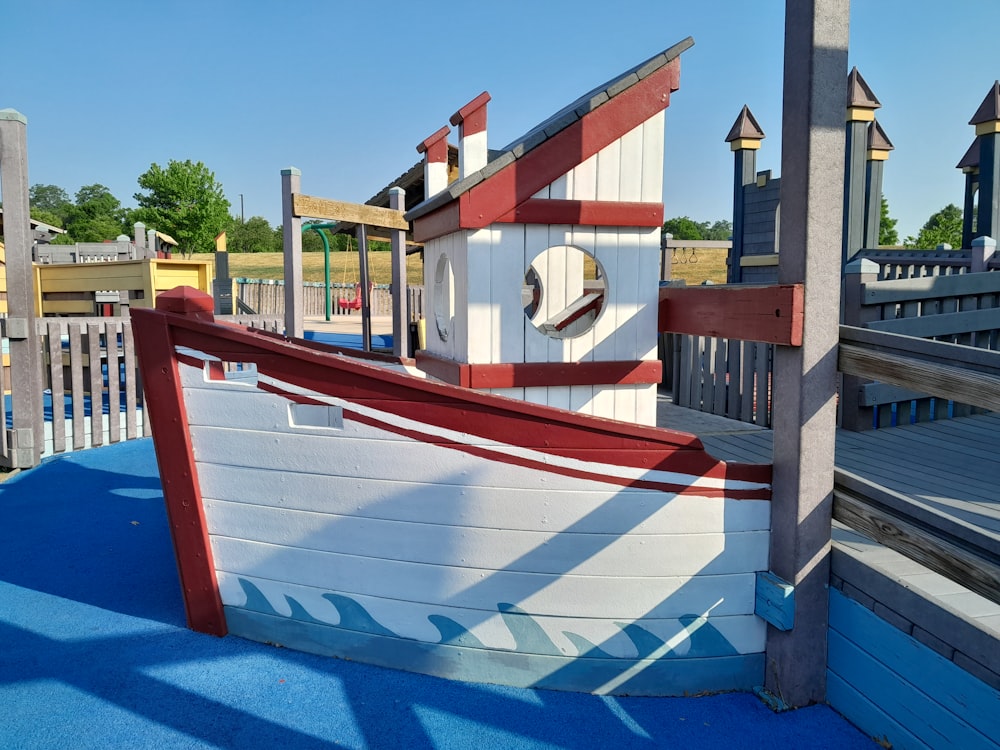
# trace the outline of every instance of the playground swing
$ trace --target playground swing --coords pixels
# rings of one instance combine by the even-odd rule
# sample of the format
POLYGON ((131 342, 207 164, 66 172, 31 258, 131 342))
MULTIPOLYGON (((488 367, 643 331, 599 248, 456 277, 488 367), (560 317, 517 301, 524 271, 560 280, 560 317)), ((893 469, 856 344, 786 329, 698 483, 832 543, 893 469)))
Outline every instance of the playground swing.
MULTIPOLYGON (((362 305, 361 283, 357 282, 355 286, 355 294, 354 299, 350 299, 345 296, 339 297, 338 302, 339 307, 343 310, 349 311, 354 310, 360 310, 362 305)), ((345 262, 342 280, 341 291, 342 295, 346 286, 346 281, 347 267, 345 262)), ((348 251, 350 251, 351 245, 351 240, 348 236, 348 251)))

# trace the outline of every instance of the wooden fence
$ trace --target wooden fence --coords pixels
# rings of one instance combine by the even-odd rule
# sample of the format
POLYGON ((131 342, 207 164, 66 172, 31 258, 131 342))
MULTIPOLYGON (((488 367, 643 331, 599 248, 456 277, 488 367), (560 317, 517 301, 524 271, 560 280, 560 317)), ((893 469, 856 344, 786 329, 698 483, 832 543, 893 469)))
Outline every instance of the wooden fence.
MULTIPOLYGON (((237 288, 236 295, 242 309, 251 309, 258 314, 283 315, 285 306, 284 297, 284 280, 238 278, 233 281, 237 288)), ((352 306, 360 290, 356 284, 331 283, 331 315, 347 315, 358 312, 352 306), (342 300, 350 305, 340 305, 342 300)), ((303 314, 307 316, 326 316, 326 291, 325 284, 318 282, 303 282, 302 287, 303 314)), ((390 285, 373 285, 370 296, 372 315, 391 315, 392 303, 390 285)))
MULTIPOLYGON (((921 275, 883 280, 884 269, 867 257, 849 263, 845 279, 843 322, 848 325, 991 350, 1000 349, 1000 273, 978 272, 947 273, 940 275, 921 275)), ((968 403, 926 394, 919 389, 909 389, 886 383, 846 377, 842 389, 842 426, 855 431, 967 415, 975 408, 968 403)))
MULTIPOLYGON (((35 415, 32 443, 45 456, 119 442, 149 435, 149 425, 144 419, 144 395, 138 372, 131 323, 127 317, 93 317, 89 318, 35 318, 35 324, 42 356, 42 414, 35 415)), ((272 331, 280 331, 283 325, 280 318, 263 316, 218 316, 223 320, 272 331)), ((0 466, 18 469, 19 459, 8 442, 6 428, 0 441, 0 466)), ((10 425, 10 411, 29 407, 3 399, 2 404, 4 423, 10 425)), ((9 372, 4 367, 3 382, 5 392, 9 390, 9 372)))
MULTIPOLYGON (((849 265, 844 277, 843 322, 849 325, 990 349, 1000 349, 1000 275, 987 272, 1000 269, 1000 260, 992 256, 995 246, 989 238, 980 238, 971 250, 955 251, 865 250, 849 265)), ((664 337, 663 351, 665 382, 677 405, 764 426, 771 426, 770 382, 773 351, 771 345, 692 335, 670 334, 664 337)), ((865 430, 969 414, 976 407, 874 381, 846 378, 841 391, 841 425, 851 430, 865 430)))
POLYGON ((770 384, 773 360, 773 344, 682 334, 667 334, 664 338, 665 360, 664 367, 675 404, 685 407, 763 426, 771 426, 770 384))

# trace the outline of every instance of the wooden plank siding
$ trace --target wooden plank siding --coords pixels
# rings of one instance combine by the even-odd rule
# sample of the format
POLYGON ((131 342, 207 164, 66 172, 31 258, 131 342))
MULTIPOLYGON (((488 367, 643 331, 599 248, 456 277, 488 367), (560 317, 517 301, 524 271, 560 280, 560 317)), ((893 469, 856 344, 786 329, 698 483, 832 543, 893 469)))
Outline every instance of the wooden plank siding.
POLYGON ((828 701, 857 726, 886 740, 894 747, 925 747, 998 748, 1000 693, 856 602, 833 590, 830 596, 830 632, 828 662, 828 701))

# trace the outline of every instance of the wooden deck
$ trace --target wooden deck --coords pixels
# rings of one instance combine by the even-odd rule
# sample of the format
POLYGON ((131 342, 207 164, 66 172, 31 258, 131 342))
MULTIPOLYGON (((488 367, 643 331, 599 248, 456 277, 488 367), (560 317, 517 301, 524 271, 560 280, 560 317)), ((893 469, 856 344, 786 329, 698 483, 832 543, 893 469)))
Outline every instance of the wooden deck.
MULTIPOLYGON (((941 511, 981 530, 1000 541, 1000 415, 992 413, 859 433, 837 430, 836 466, 910 498, 913 503, 941 511)), ((834 542, 838 545, 846 545, 873 565, 887 571, 900 580, 1000 636, 1000 606, 908 558, 835 523, 834 542)), ((658 425, 698 434, 709 453, 725 460, 752 462, 772 461, 772 432, 768 429, 674 406, 667 397, 661 397, 658 407, 658 425)))

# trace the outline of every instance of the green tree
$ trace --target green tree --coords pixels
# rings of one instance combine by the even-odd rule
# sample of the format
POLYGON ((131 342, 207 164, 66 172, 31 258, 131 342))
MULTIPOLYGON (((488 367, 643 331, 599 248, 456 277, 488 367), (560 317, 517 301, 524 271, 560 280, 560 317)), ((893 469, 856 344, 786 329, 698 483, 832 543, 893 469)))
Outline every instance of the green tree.
POLYGON ((243 222, 234 216, 226 230, 227 234, 227 247, 230 252, 281 252, 281 237, 277 236, 267 220, 259 216, 254 216, 243 222))
POLYGON ((127 212, 106 186, 98 183, 81 187, 75 195, 75 204, 68 206, 65 224, 67 231, 74 242, 100 242, 113 239, 126 232, 127 212))
POLYGON ((887 198, 883 195, 881 198, 881 207, 878 244, 881 246, 895 246, 899 244, 899 240, 898 233, 896 229, 897 220, 890 217, 887 198))
POLYGON ((732 222, 728 220, 718 220, 710 225, 707 221, 702 224, 702 234, 704 240, 724 241, 728 240, 732 237, 733 229, 732 222))
POLYGON ((702 232, 702 226, 685 215, 684 217, 677 217, 667 220, 663 226, 663 232, 671 234, 674 239, 689 240, 699 240, 704 239, 702 232))
POLYGON ((29 190, 29 200, 32 211, 32 216, 52 225, 60 227, 64 226, 70 208, 72 204, 68 195, 63 188, 53 185, 34 184, 29 190), (36 210, 50 217, 58 217, 56 222, 34 216, 36 210))
POLYGON ((147 227, 167 233, 176 239, 183 253, 214 251, 214 238, 230 225, 230 203, 224 196, 221 184, 216 181, 214 174, 201 162, 171 160, 165 169, 154 162, 149 169, 138 178, 138 185, 147 192, 133 195, 139 206, 132 214, 132 220, 144 222, 147 227))
POLYGON ((35 220, 59 228, 63 228, 63 219, 58 215, 48 210, 41 209, 31 206, 30 209, 30 217, 35 220))
POLYGON ((941 244, 947 244, 954 248, 960 248, 962 243, 962 211, 955 204, 949 204, 931 216, 921 229, 916 239, 909 236, 903 244, 907 247, 925 249, 932 249, 941 244))

